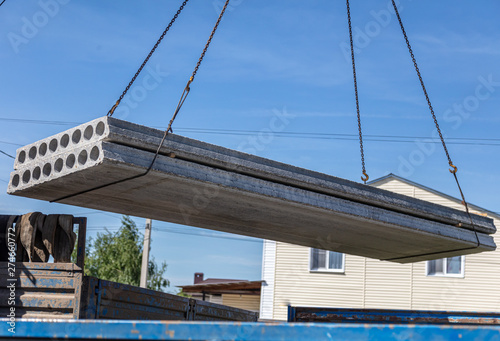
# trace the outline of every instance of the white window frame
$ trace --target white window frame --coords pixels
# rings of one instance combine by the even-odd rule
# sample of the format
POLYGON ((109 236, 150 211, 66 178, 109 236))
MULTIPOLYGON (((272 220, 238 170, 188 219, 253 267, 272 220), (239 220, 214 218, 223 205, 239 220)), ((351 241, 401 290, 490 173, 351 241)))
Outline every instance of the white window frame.
POLYGON ((426 261, 426 276, 433 277, 445 277, 464 278, 465 276, 465 256, 460 256, 461 258, 461 273, 457 274, 453 273, 448 274, 446 271, 447 267, 447 262, 448 258, 453 258, 455 257, 450 257, 439 259, 437 260, 442 260, 443 262, 443 273, 429 274, 430 268, 430 262, 432 262, 432 260, 430 261, 426 261))
MULTIPOLYGON (((314 248, 310 248, 309 257, 309 271, 315 273, 341 273, 341 274, 345 273, 345 253, 343 253, 337 252, 342 255, 342 267, 339 269, 330 269, 326 268, 318 269, 312 269, 313 261, 313 256, 312 256, 314 248)), ((326 251, 326 257, 325 264, 329 264, 329 254, 330 254, 328 250, 324 250, 326 251)))

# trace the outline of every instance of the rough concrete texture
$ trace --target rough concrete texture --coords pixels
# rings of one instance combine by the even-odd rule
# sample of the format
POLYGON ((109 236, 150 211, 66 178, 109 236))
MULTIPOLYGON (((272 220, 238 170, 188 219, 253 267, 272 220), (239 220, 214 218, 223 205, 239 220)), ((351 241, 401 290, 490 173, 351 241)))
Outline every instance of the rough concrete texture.
MULTIPOLYGON (((226 158, 226 167, 213 166, 214 162, 195 162, 180 148, 175 150, 177 157, 159 156, 152 171, 146 176, 62 200, 62 203, 149 218, 296 244, 403 263, 495 250, 493 238, 484 233, 477 233, 481 245, 476 248, 476 235, 470 230, 419 216, 411 215, 382 207, 331 195, 326 190, 320 191, 309 190, 310 185, 297 186, 256 176, 238 165, 231 165, 227 158, 240 153, 232 151, 226 158)), ((150 151, 105 141, 91 143, 69 149, 66 160, 60 155, 64 165, 71 154, 79 161, 81 153, 97 157, 82 157, 82 161, 33 182, 25 174, 32 166, 39 167, 46 162, 54 169, 57 161, 50 158, 45 161, 41 158, 13 172, 8 192, 12 194, 50 201, 104 184, 143 173, 150 164, 154 154, 150 151)), ((275 164, 268 160, 252 157, 268 167, 275 164)), ((435 215, 441 206, 431 205, 435 215)), ((185 138, 172 136, 177 144, 185 138)), ((327 176, 323 176, 321 184, 326 181, 327 176)), ((247 161, 242 155, 240 163, 247 161)), ((129 138, 130 145, 137 144, 129 138)), ((169 152, 175 149, 166 147, 169 152)))
MULTIPOLYGON (((255 156, 172 134, 169 134, 161 150, 161 154, 175 153, 178 158, 213 167, 299 188, 384 208, 422 218, 473 230, 469 217, 465 212, 441 206, 417 199, 335 177, 292 166, 255 156)), ((43 181, 56 173, 77 170, 83 162, 98 161, 97 151, 92 145, 98 141, 107 141, 147 151, 155 152, 165 132, 109 117, 103 117, 21 148, 17 152, 11 183, 16 189, 19 184, 28 184, 43 181), (36 162, 38 167, 32 167, 36 162), (86 151, 81 154, 84 147, 86 151)), ((495 233, 496 229, 491 219, 472 214, 475 230, 489 234, 495 233)))
POLYGON ((108 132, 108 125, 105 123, 107 118, 101 118, 81 125, 63 132, 41 140, 18 149, 16 153, 16 157, 14 165, 14 169, 28 166, 37 161, 56 158, 60 155, 63 155, 73 148, 92 143, 105 138, 108 132))

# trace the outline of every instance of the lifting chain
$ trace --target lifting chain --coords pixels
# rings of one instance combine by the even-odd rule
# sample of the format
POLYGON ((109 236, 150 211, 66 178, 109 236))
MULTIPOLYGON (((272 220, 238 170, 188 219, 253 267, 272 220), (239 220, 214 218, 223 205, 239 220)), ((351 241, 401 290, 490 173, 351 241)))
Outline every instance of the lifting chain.
MULTIPOLYGON (((172 132, 172 124, 187 96, 190 90, 190 84, 192 83, 207 50, 218 26, 227 7, 230 0, 226 0, 225 4, 213 29, 211 34, 199 59, 197 64, 185 88, 172 118, 168 126, 167 130, 165 130, 164 134, 150 163, 148 168, 142 173, 95 187, 65 196, 53 200, 50 202, 57 202, 79 195, 118 184, 139 178, 147 175, 152 169, 159 155, 164 142, 169 132, 172 132)), ((177 13, 176 16, 178 15, 188 0, 185 0, 181 7, 177 13)), ((176 157, 174 153, 169 153, 168 157, 176 157)), ((154 47, 158 46, 159 41, 154 47)), ((152 51, 147 59, 149 58, 153 51, 152 51)), ((118 102, 115 106, 119 104, 119 100, 118 102)))
POLYGON ((391 0, 400 25, 403 35, 411 57, 414 66, 416 71, 423 91, 429 108, 439 136, 446 155, 450 166, 451 166, 450 172, 455 173, 457 172, 457 167, 454 166, 450 156, 436 116, 425 86, 419 69, 411 46, 405 30, 394 0, 391 0))
POLYGON ((458 168, 454 165, 452 161, 449 153, 443 136, 435 114, 429 97, 427 92, 419 69, 408 38, 398 10, 396 5, 395 0, 392 0, 392 4, 394 8, 397 17, 413 63, 416 71, 423 91, 429 108, 436 127, 438 133, 450 167, 452 168, 448 170, 452 173, 456 182, 462 199, 462 203, 465 207, 466 212, 469 218, 475 234, 477 242, 477 247, 479 247, 480 243, 474 223, 471 215, 469 211, 469 208, 459 182, 457 175, 458 168))
POLYGON ((174 16, 157 41, 133 77, 121 95, 112 108, 108 112, 107 116, 112 116, 115 110, 118 106, 133 84, 138 76, 149 60, 152 55, 155 51, 179 15, 182 11, 189 0, 184 0, 174 16))
POLYGON ((364 149, 363 145, 363 141, 361 121, 358 95, 357 80, 355 62, 353 41, 352 32, 352 28, 350 10, 349 0, 346 0, 348 21, 349 31, 350 43, 352 62, 353 74, 355 93, 356 108, 357 112, 357 117, 359 136, 360 147, 362 168, 362 172, 363 176, 361 176, 362 181, 366 184, 369 178, 365 168, 364 149))
MULTIPOLYGON (((227 8, 230 0, 226 0, 226 1, 217 20, 204 48, 191 76, 188 81, 184 89, 180 99, 172 117, 167 127, 166 134, 168 134, 168 132, 172 132, 172 125, 176 117, 188 95, 190 91, 190 86, 194 79, 202 62, 210 44, 218 27, 227 8)), ((167 136, 165 134, 164 138, 167 136)))

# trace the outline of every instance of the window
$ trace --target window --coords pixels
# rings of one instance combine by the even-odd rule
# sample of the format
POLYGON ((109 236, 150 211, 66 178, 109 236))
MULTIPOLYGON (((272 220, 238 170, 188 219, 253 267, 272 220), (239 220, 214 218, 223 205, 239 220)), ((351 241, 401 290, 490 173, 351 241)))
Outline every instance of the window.
POLYGON ((464 256, 455 256, 457 257, 452 257, 435 260, 427 261, 427 265, 426 270, 428 276, 439 276, 464 277, 464 256))
POLYGON ((345 258, 343 253, 336 252, 323 250, 319 249, 311 248, 310 265, 310 270, 313 271, 342 272, 344 272, 344 264, 345 258))

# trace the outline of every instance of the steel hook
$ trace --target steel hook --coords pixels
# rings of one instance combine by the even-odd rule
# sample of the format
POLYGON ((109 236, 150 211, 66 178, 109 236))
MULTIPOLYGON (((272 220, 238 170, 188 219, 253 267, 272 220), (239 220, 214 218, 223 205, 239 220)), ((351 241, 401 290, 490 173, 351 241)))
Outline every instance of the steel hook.
POLYGON ((450 160, 449 164, 451 168, 452 167, 454 169, 449 169, 450 173, 455 174, 457 173, 458 169, 454 164, 453 166, 453 164, 450 160))
POLYGON ((368 181, 369 177, 367 173, 365 172, 367 171, 363 171, 364 178, 362 175, 361 177, 362 181, 366 183, 368 181))

